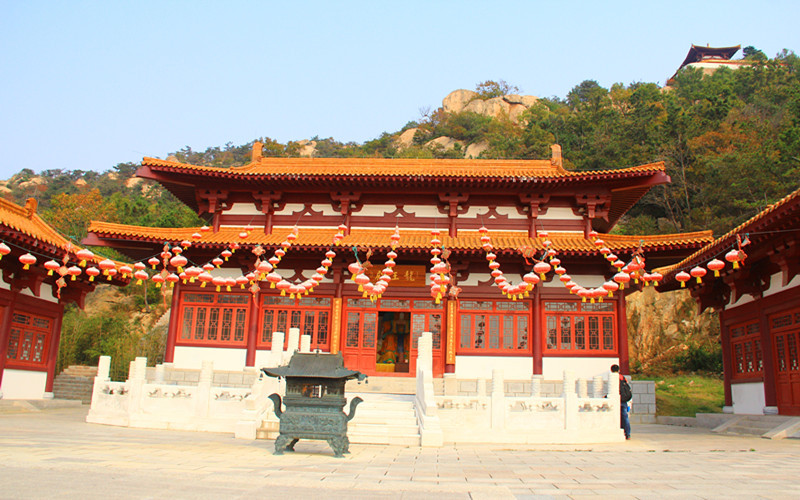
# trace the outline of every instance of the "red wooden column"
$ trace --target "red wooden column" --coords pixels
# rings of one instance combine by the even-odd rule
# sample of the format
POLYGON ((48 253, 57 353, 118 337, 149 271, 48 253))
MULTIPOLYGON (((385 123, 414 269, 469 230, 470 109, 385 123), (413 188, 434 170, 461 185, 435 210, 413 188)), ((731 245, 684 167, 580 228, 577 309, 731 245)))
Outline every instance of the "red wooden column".
MULTIPOLYGON (((725 322, 725 310, 721 309, 719 314, 721 333, 723 368, 724 398, 725 402, 724 405, 730 407, 732 406, 732 391, 731 387, 732 373, 731 344, 730 346, 730 332, 728 327, 725 322)), ((762 346, 762 352, 765 350, 762 346)))
MULTIPOLYGON (((2 324, 0 327, 0 388, 2 385, 2 379, 6 363, 7 356, 8 342, 11 326, 11 322, 13 315, 14 308, 16 303, 17 294, 13 292, 10 292, 11 297, 6 305, 2 320, 2 324)), ((0 291, 1 294, 10 293, 0 291)))
POLYGON ((247 336, 246 353, 246 367, 253 367, 255 363, 257 338, 258 338, 258 322, 259 316, 260 290, 251 294, 250 302, 249 321, 247 336))
POLYGON ((445 362, 444 373, 455 373, 456 343, 456 335, 457 317, 456 313, 457 305, 457 301, 445 298, 445 309, 446 313, 445 317, 444 326, 446 336, 445 343, 445 362))
POLYGON ((164 362, 168 363, 172 363, 174 359, 174 355, 175 345, 179 327, 179 312, 181 284, 177 283, 173 291, 173 296, 171 302, 171 306, 168 331, 165 352, 164 362))
POLYGON ((773 343, 768 317, 764 310, 764 299, 757 300, 761 344, 762 360, 763 365, 762 368, 764 386, 765 406, 777 408, 777 387, 773 343))
POLYGON ((542 316, 541 312, 542 304, 539 291, 540 287, 535 287, 532 300, 533 316, 530 340, 532 347, 533 375, 539 375, 543 374, 543 345, 544 339, 542 331, 542 316))
POLYGON ((53 390, 58 353, 62 324, 64 309, 64 304, 59 302, 59 307, 55 319, 52 331, 48 353, 47 368, 47 376, 45 389, 45 393, 52 393, 53 390))
POLYGON ((618 298, 617 316, 618 322, 618 347, 619 357, 620 373, 626 375, 630 374, 629 363, 628 337, 627 332, 627 319, 625 293, 619 293, 618 298))

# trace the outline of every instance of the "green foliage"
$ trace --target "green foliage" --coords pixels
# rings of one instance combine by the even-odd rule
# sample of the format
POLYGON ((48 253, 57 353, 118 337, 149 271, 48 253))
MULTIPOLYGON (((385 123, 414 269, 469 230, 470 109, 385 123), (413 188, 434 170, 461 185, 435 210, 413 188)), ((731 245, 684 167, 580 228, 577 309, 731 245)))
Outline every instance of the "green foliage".
POLYGON ((673 370, 676 372, 703 372, 715 374, 722 374, 723 370, 722 349, 720 343, 710 344, 703 344, 693 343, 688 345, 686 350, 672 358, 673 370))
POLYGON ((487 80, 476 85, 475 91, 478 93, 478 98, 485 100, 496 97, 501 97, 506 95, 519 93, 519 87, 512 85, 501 79, 497 81, 487 80))
POLYGON ((718 376, 694 374, 685 375, 658 377, 634 377, 635 380, 653 380, 655 384, 657 416, 682 416, 693 417, 698 413, 720 413, 724 404, 724 388, 722 379, 718 376))

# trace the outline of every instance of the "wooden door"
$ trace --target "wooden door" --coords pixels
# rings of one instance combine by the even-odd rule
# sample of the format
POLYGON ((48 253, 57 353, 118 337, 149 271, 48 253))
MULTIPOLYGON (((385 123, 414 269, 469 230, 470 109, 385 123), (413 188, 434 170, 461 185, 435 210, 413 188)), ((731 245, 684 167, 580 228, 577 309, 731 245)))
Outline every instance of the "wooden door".
POLYGON ((770 316, 770 327, 773 338, 773 348, 775 363, 776 394, 779 413, 786 415, 800 415, 800 308, 770 316))
POLYGON ((416 375, 416 363, 418 351, 418 340, 422 333, 428 331, 432 332, 432 354, 433 374, 436 378, 442 376, 444 371, 444 358, 442 336, 442 329, 444 313, 439 311, 435 312, 421 312, 411 311, 411 328, 412 336, 410 373, 416 375))
POLYGON ((378 311, 368 311, 348 310, 345 314, 344 340, 342 350, 345 366, 350 369, 370 374, 375 371, 376 359, 376 343, 378 323, 378 311))

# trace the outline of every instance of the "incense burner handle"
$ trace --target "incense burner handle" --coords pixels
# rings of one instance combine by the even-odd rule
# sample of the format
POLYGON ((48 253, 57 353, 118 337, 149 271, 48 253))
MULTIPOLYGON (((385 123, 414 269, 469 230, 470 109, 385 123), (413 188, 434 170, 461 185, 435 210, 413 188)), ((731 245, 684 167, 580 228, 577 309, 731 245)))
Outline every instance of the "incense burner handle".
POLYGON ((280 419, 282 412, 281 405, 282 407, 282 400, 280 394, 274 393, 267 397, 272 400, 276 416, 280 419))
POLYGON ((350 405, 350 412, 346 419, 348 421, 353 420, 351 419, 355 417, 356 408, 359 404, 363 402, 363 399, 357 396, 351 400, 350 405))

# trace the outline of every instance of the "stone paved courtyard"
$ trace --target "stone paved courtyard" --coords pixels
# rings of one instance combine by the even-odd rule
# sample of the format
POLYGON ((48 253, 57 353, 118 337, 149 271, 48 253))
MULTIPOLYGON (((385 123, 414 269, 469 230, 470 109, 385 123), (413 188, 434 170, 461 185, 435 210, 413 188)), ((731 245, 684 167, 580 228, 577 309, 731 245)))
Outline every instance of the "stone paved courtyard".
POLYGON ((0 498, 73 498, 77 499, 140 498, 200 499, 255 498, 476 498, 527 498, 609 496, 616 498, 678 497, 683 498, 800 498, 800 440, 769 441, 757 437, 719 436, 701 430, 659 425, 635 426, 633 439, 624 443, 592 446, 541 446, 529 447, 450 445, 435 450, 394 446, 351 445, 351 455, 336 460, 325 443, 301 440, 294 455, 272 456, 273 441, 240 441, 229 435, 120 428, 84 423, 88 407, 0 414, 0 498))

